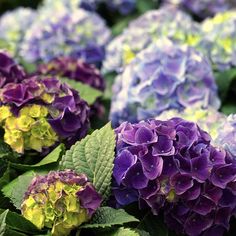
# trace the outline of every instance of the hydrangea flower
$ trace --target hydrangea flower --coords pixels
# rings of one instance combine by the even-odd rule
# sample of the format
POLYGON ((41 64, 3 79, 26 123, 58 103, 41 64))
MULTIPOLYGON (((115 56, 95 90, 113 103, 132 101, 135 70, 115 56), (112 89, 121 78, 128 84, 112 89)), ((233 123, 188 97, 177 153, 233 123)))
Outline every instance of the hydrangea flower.
POLYGON ((89 108, 86 102, 82 100, 77 92, 55 78, 35 76, 31 78, 25 79, 20 83, 10 83, 0 90, 0 124, 4 131, 4 141, 11 146, 13 150, 19 153, 24 153, 25 150, 35 150, 40 152, 53 146, 59 141, 63 141, 70 144, 84 137, 87 132, 89 124, 88 116, 89 108))
POLYGON ((8 83, 16 82, 20 82, 26 75, 25 71, 21 68, 7 52, 0 50, 0 89, 5 85, 8 83))
POLYGON ((203 18, 213 16, 217 13, 226 11, 236 6, 236 2, 231 0, 184 0, 166 0, 163 2, 168 3, 170 3, 183 8, 193 13, 197 16, 201 18, 203 18))
POLYGON ((223 235, 224 231, 229 230, 229 221, 235 212, 236 202, 236 194, 235 190, 236 176, 236 162, 226 152, 211 145, 210 136, 199 128, 196 124, 179 118, 173 118, 166 121, 154 120, 150 120, 132 124, 127 122, 122 123, 115 131, 117 135, 116 156, 114 162, 113 174, 115 183, 113 189, 113 193, 117 202, 118 206, 124 206, 134 202, 138 202, 141 209, 146 208, 150 209, 155 215, 164 210, 164 219, 170 229, 174 230, 179 234, 186 234, 190 236, 207 235, 223 235))
POLYGON ((219 135, 219 131, 222 130, 222 124, 227 120, 227 116, 210 107, 206 109, 201 109, 193 107, 187 107, 186 109, 180 112, 176 110, 174 110, 164 111, 161 115, 156 117, 156 119, 165 120, 170 119, 173 117, 180 117, 186 120, 194 122, 198 124, 201 129, 209 133, 212 138, 212 144, 213 142, 215 146, 216 145, 220 144, 217 142, 216 144, 216 139, 219 135))
POLYGON ((49 11, 40 11, 39 16, 26 33, 21 48, 20 56, 29 62, 35 62, 39 61, 48 62, 53 59, 60 56, 70 56, 84 59, 86 62, 100 64, 104 57, 104 47, 108 42, 110 38, 110 31, 105 24, 103 19, 95 13, 88 12, 82 9, 76 9, 73 11, 56 11, 52 9, 49 11))
POLYGON ((148 11, 148 12, 131 22, 128 27, 124 30, 122 34, 113 39, 107 47, 106 52, 106 56, 105 60, 103 64, 103 69, 105 73, 114 71, 119 72, 123 69, 123 67, 131 62, 135 58, 136 54, 147 47, 153 42, 154 42, 162 37, 167 37, 175 42, 184 43, 190 45, 195 46, 200 39, 200 26, 192 21, 191 17, 186 14, 171 7, 164 7, 157 10, 148 11))
POLYGON ((18 51, 19 49, 19 45, 21 42, 26 31, 29 27, 33 21, 36 16, 36 12, 33 9, 29 8, 20 7, 12 11, 9 11, 2 15, 0 19, 0 41, 1 39, 7 42, 10 46, 9 50, 15 55, 18 51))
MULTIPOLYGON (((88 85, 103 92, 105 89, 105 81, 100 72, 94 65, 85 63, 82 60, 69 57, 61 57, 54 59, 48 63, 42 64, 38 67, 38 73, 48 75, 63 77, 83 83, 88 85)), ((90 111, 90 116, 101 117, 104 115, 104 107, 99 100, 98 98, 93 104, 90 111)))
POLYGON ((47 0, 45 2, 44 0, 43 8, 55 8, 59 10, 66 8, 73 11, 74 9, 78 8, 82 8, 86 10, 93 11, 95 11, 97 7, 101 4, 104 4, 112 11, 118 10, 121 14, 125 15, 129 13, 134 10, 136 4, 136 0, 111 0, 113 1, 107 0, 63 0, 59 1, 47 0))
POLYGON ((236 114, 231 114, 233 115, 229 115, 225 122, 222 122, 221 126, 219 129, 218 135, 216 141, 217 143, 223 147, 236 159, 236 114))
POLYGON ((202 24, 202 33, 203 37, 198 46, 200 50, 202 50, 210 59, 213 65, 216 70, 221 71, 229 69, 236 66, 236 47, 235 43, 236 37, 236 11, 231 11, 222 13, 218 13, 214 18, 206 19, 202 24))
POLYGON ((203 55, 192 48, 185 45, 175 45, 172 41, 166 40, 161 40, 156 43, 151 45, 140 53, 124 70, 116 79, 113 90, 114 97, 112 101, 110 117, 114 127, 120 124, 124 121, 136 122, 144 119, 156 117, 166 110, 174 109, 181 110, 189 106, 194 106, 204 108, 210 106, 218 109, 220 103, 217 94, 217 88, 211 67, 208 61, 203 55))
POLYGON ((63 77, 83 83, 101 91, 104 91, 105 87, 105 82, 100 72, 94 65, 86 63, 82 60, 69 57, 62 57, 64 56, 51 60, 50 62, 43 64, 39 65, 38 70, 40 74, 56 76, 63 77))
POLYGON ((36 176, 32 181, 25 194, 23 202, 21 206, 21 211, 23 216, 34 224, 40 229, 44 228, 44 227, 52 229, 52 236, 61 236, 70 235, 71 231, 83 223, 89 220, 93 214, 100 205, 102 200, 101 196, 97 193, 93 185, 88 180, 84 174, 77 174, 73 171, 69 170, 63 171, 52 171, 44 176, 36 176))

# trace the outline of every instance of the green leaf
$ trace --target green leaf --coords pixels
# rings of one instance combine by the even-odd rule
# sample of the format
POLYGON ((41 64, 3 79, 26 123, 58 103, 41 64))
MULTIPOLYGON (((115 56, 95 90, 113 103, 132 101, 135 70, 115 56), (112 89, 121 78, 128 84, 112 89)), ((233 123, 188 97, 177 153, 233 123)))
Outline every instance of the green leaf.
POLYGON ((236 113, 236 104, 225 104, 221 109, 222 112, 227 115, 234 114, 236 113))
POLYGON ((92 228, 90 229, 99 228, 104 228, 122 225, 126 223, 134 222, 138 222, 139 220, 134 217, 135 216, 130 215, 122 209, 115 209, 108 207, 100 207, 96 212, 89 223, 81 226, 80 228, 92 228))
POLYGON ((84 84, 80 82, 66 78, 60 78, 61 81, 68 84, 70 86, 74 89, 78 91, 82 99, 83 99, 90 105, 91 105, 95 102, 97 98, 102 96, 102 92, 86 84, 84 84))
POLYGON ((137 228, 138 229, 142 230, 149 233, 150 236, 168 236, 168 230, 167 228, 161 220, 159 216, 154 216, 153 214, 149 213, 148 214, 144 216, 144 217, 140 222, 140 223, 137 228))
POLYGON ((0 214, 0 236, 4 235, 4 233, 6 230, 6 225, 7 227, 6 222, 6 218, 9 211, 10 210, 6 210, 0 214))
POLYGON ((73 169, 78 173, 82 173, 86 174, 89 179, 94 185, 96 189, 105 199, 109 196, 110 192, 110 188, 112 177, 113 163, 114 159, 115 139, 115 134, 112 128, 110 123, 109 123, 99 130, 95 130, 92 134, 87 136, 82 140, 78 142, 69 150, 65 154, 62 158, 60 165, 60 169, 73 169))
POLYGON ((236 68, 233 68, 226 71, 220 72, 215 72, 216 81, 219 89, 220 96, 222 101, 226 99, 228 91, 229 91, 232 81, 236 79, 236 68))
POLYGON ((0 140, 0 158, 3 158, 10 155, 11 153, 12 155, 12 151, 9 145, 8 145, 2 140, 0 140))
POLYGON ((41 231, 33 224, 22 216, 14 212, 8 211, 10 210, 4 210, 0 209, 0 235, 31 235, 29 234, 33 235, 41 233, 43 231, 41 231), (1 234, 2 226, 5 231, 3 234, 1 234))
POLYGON ((140 236, 140 234, 134 230, 129 228, 120 227, 120 228, 107 232, 106 231, 106 236, 140 236))
POLYGON ((143 13, 144 13, 149 10, 154 9, 157 7, 157 1, 153 1, 149 0, 150 1, 144 0, 137 0, 137 3, 136 3, 138 11, 142 14, 143 13))
POLYGON ((29 171, 19 176, 8 184, 3 187, 2 191, 5 196, 8 197, 17 209, 20 209, 24 196, 24 194, 27 190, 29 185, 34 177, 38 174, 45 174, 45 171, 39 171, 37 172, 33 171, 29 171))
POLYGON ((38 168, 41 168, 47 165, 55 163, 60 159, 65 152, 65 145, 61 143, 60 145, 59 145, 51 152, 39 162, 37 164, 31 165, 15 163, 10 163, 11 167, 13 167, 19 170, 30 170, 38 168))

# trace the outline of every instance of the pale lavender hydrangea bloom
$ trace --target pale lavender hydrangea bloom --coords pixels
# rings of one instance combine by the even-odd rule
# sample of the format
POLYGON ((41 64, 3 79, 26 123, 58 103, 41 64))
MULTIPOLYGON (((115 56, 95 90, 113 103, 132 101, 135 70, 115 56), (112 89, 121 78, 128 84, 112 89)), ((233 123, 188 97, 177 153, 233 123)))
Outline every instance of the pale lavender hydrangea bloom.
POLYGON ((218 110, 220 102, 217 93, 217 88, 211 67, 208 61, 203 55, 192 48, 185 46, 175 45, 174 42, 167 40, 161 40, 144 50, 125 68, 124 72, 117 77, 113 89, 114 96, 112 101, 110 117, 114 126, 121 124, 124 121, 136 122, 144 119, 156 117, 164 111, 172 109, 182 110, 187 107, 195 105, 202 108, 212 106, 218 110))

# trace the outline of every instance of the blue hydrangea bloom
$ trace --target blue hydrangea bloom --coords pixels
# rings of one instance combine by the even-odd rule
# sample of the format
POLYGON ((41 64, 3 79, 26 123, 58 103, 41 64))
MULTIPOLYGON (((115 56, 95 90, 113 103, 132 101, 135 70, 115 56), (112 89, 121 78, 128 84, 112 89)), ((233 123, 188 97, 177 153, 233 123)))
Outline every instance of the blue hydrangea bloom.
POLYGON ((157 10, 148 11, 148 12, 133 21, 131 21, 128 27, 124 30, 122 34, 113 39, 106 49, 106 58, 103 64, 103 69, 105 73, 112 72, 120 72, 124 66, 130 63, 135 57, 137 53, 144 49, 148 46, 153 42, 162 37, 167 37, 173 41, 181 43, 185 43, 192 46, 196 45, 200 38, 200 27, 198 23, 193 22, 190 16, 181 11, 177 10, 172 7, 164 7, 157 10))
POLYGON ((231 0, 164 0, 165 3, 169 3, 183 8, 191 12, 201 18, 209 17, 215 15, 216 13, 223 12, 230 9, 234 7, 236 7, 236 2, 231 0))
POLYGON ((218 13, 215 17, 207 19, 203 22, 201 26, 202 34, 202 40, 198 43, 198 47, 202 52, 206 54, 211 61, 216 71, 223 71, 231 68, 236 66, 236 43, 235 45, 236 37, 236 10, 231 10, 233 11, 229 11, 222 13, 218 13))
POLYGON ((187 107, 195 105, 202 108, 210 106, 219 109, 220 102, 217 93, 217 88, 210 64, 204 56, 192 48, 185 45, 176 45, 171 41, 163 39, 151 45, 146 49, 141 52, 137 56, 124 70, 116 79, 113 89, 114 96, 112 100, 110 117, 114 127, 120 124, 124 121, 136 122, 144 119, 156 117, 164 111, 172 109, 182 110, 187 107))
POLYGON ((223 122, 219 130, 217 140, 216 140, 218 144, 225 148, 236 160, 236 114, 233 114, 228 116, 227 120, 224 121, 226 122, 223 122))
POLYGON ((9 11, 2 15, 0 19, 0 40, 2 40, 6 41, 9 45, 8 49, 13 55, 17 54, 17 53, 19 49, 19 45, 21 42, 26 31, 29 27, 33 21, 36 16, 36 12, 33 9, 29 8, 20 7, 12 11, 9 11))
POLYGON ((35 62, 40 61, 47 62, 54 58, 62 55, 65 56, 70 56, 84 59, 86 62, 100 64, 104 57, 104 47, 108 42, 110 38, 110 31, 105 24, 103 19, 95 13, 88 12, 82 9, 76 9, 73 11, 64 10, 60 11, 45 11, 40 11, 39 16, 29 29, 26 34, 22 44, 20 53, 22 57, 25 60, 29 62, 35 62))
POLYGON ((82 8, 86 10, 93 11, 95 11, 100 4, 104 4, 112 11, 117 11, 122 14, 125 15, 129 13, 133 10, 134 10, 136 4, 136 0, 87 0, 62 0, 58 1, 50 0, 45 0, 43 6, 44 7, 50 7, 48 8, 54 7, 58 8, 59 7, 65 7, 69 9, 69 10, 73 10, 76 8, 82 8))
POLYGON ((211 145, 210 136, 199 128, 195 123, 189 122, 180 118, 174 118, 166 121, 154 120, 148 120, 133 124, 126 122, 122 123, 115 131, 117 135, 116 156, 115 155, 113 174, 114 180, 113 193, 118 206, 124 206, 137 201, 140 209, 150 209, 156 216, 160 211, 164 211, 164 220, 169 228, 176 231, 178 235, 201 236, 217 235, 222 236, 225 231, 229 230, 229 222, 235 212, 236 202, 236 163, 234 159, 223 150, 216 148, 211 145))

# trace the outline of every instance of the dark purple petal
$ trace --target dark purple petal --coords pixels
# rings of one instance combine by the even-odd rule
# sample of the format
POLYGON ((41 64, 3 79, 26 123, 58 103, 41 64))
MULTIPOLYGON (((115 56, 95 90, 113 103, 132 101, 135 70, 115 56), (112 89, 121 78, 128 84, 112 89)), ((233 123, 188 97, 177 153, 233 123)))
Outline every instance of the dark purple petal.
POLYGON ((173 186, 175 191, 177 195, 181 195, 182 194, 192 187, 193 185, 193 180, 191 176, 192 175, 186 174, 177 174, 173 176, 170 181, 171 181, 171 185, 173 186))
POLYGON ((186 233, 190 236, 194 236, 199 235, 204 231, 212 226, 213 222, 213 220, 211 216, 206 216, 200 215, 196 213, 194 213, 190 216, 189 216, 184 226, 186 233))
POLYGON ((117 183, 120 184, 125 175, 131 166, 135 164, 137 160, 137 157, 133 155, 127 150, 123 150, 122 152, 118 154, 114 161, 114 168, 113 175, 115 178, 117 183))
POLYGON ((194 205, 193 210, 194 211, 199 214, 204 215, 206 215, 212 211, 216 206, 216 204, 209 199, 203 196, 199 196, 201 197, 198 199, 196 204, 194 205))
POLYGON ((143 172, 141 163, 136 163, 128 170, 123 181, 122 182, 127 186, 133 187, 133 188, 137 189, 141 189, 146 187, 148 183, 148 179, 144 174, 143 172))
POLYGON ((82 207, 86 209, 90 217, 93 215, 93 214, 97 209, 100 205, 102 201, 102 197, 97 193, 95 189, 91 184, 87 184, 82 190, 79 190, 76 194, 79 198, 81 206, 82 207))
POLYGON ((120 205, 127 205, 138 200, 138 195, 137 191, 133 190, 135 189, 127 188, 114 188, 113 191, 115 197, 117 201, 120 205))
POLYGON ((228 183, 234 180, 236 180, 236 165, 228 164, 226 165, 222 165, 215 167, 212 169, 211 180, 213 184, 221 188, 225 188, 228 183))
POLYGON ((139 127, 135 133, 135 137, 134 135, 135 141, 135 143, 140 144, 144 144, 148 143, 155 142, 157 141, 157 137, 153 132, 153 131, 145 127, 140 127, 140 129, 139 127))
POLYGON ((232 209, 228 207, 224 207, 226 208, 221 208, 217 211, 215 219, 215 224, 223 226, 225 229, 229 230, 230 225, 229 224, 230 219, 232 214, 232 209))
POLYGON ((167 156, 167 155, 169 156, 174 154, 175 153, 175 149, 173 145, 173 140, 170 139, 166 136, 160 135, 159 137, 158 135, 158 139, 157 143, 154 144, 152 148, 153 148, 153 155, 160 155, 167 156))
POLYGON ((162 157, 157 156, 153 156, 149 151, 149 153, 144 156, 143 156, 139 158, 142 164, 143 170, 144 175, 149 179, 151 180, 156 179, 159 175, 160 177, 163 167, 163 161, 162 157))
POLYGON ((192 187, 185 192, 185 193, 180 196, 184 198, 183 199, 190 201, 190 200, 194 200, 198 198, 201 192, 201 187, 199 183, 194 183, 193 187, 192 187))

